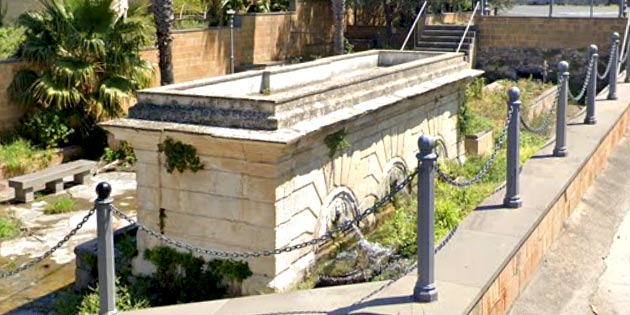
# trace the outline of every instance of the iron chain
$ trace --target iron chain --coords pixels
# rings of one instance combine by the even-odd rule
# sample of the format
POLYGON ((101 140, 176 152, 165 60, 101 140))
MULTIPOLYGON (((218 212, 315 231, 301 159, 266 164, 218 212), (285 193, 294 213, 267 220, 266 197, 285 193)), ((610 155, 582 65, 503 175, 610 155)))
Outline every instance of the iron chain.
POLYGON ((97 210, 93 207, 83 218, 67 235, 54 246, 40 256, 27 263, 26 263, 15 269, 7 272, 0 271, 0 279, 2 279, 16 275, 33 267, 50 256, 59 249, 75 235, 83 226, 95 212, 97 210))
POLYGON ((593 57, 592 56, 588 64, 586 76, 580 92, 579 95, 575 96, 572 93, 570 88, 568 88, 568 94, 571 99, 576 102, 586 95, 586 91, 588 87, 591 76, 593 72, 594 66, 594 62, 595 58, 593 57))
POLYGON ((616 42, 611 45, 611 48, 609 56, 608 63, 606 67, 606 69, 604 73, 600 75, 599 73, 599 69, 597 69, 597 75, 600 80, 604 79, 608 74, 610 70, 612 62, 614 52, 616 48, 617 44, 616 42))
POLYGON ((504 126, 495 146, 493 152, 488 160, 477 174, 470 180, 463 182, 458 181, 450 177, 445 171, 440 168, 439 163, 435 168, 438 176, 441 180, 451 185, 456 187, 463 188, 470 186, 478 182, 483 178, 495 161, 499 151, 500 151, 506 138, 507 138, 507 133, 514 111, 513 107, 510 107, 507 116, 504 126))
POLYGON ((333 239, 335 234, 340 232, 344 233, 349 231, 356 225, 369 215, 374 213, 392 199, 396 194, 409 185, 417 174, 417 169, 410 174, 401 182, 394 186, 392 190, 382 198, 378 200, 375 204, 345 223, 326 232, 325 234, 311 240, 297 244, 274 249, 245 252, 231 252, 200 248, 168 237, 145 226, 132 219, 112 205, 112 210, 115 215, 127 221, 131 224, 137 225, 139 229, 153 237, 170 245, 196 253, 219 257, 230 258, 245 258, 277 255, 290 252, 307 247, 317 245, 333 239))
POLYGON ((562 85, 565 79, 563 77, 559 77, 556 92, 554 103, 550 108, 543 122, 540 126, 535 128, 529 125, 525 120, 523 116, 520 116, 520 123, 528 132, 536 134, 541 134, 545 132, 549 126, 552 120, 552 118, 555 108, 559 102, 560 94, 562 85))

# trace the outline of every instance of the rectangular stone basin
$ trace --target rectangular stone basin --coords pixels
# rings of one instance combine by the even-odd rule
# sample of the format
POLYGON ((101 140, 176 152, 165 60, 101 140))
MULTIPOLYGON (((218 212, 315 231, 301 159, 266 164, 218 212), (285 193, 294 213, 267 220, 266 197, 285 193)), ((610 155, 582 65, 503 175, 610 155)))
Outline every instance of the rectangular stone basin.
POLYGON ((426 82, 448 71, 460 66, 461 55, 450 53, 381 51, 377 50, 323 59, 296 65, 275 67, 264 71, 252 71, 145 90, 138 92, 138 104, 130 110, 130 118, 201 125, 266 130, 275 130, 288 127, 298 122, 321 116, 329 113, 381 95, 386 91, 392 91, 426 82))
MULTIPOLYGON (((353 214, 370 206, 390 189, 392 183, 416 167, 417 140, 422 133, 438 136, 443 144, 439 155, 453 159, 460 153, 457 132, 458 109, 464 99, 466 84, 483 72, 471 69, 461 53, 370 51, 260 71, 253 71, 139 91, 137 105, 131 108, 129 118, 106 122, 102 125, 118 139, 129 141, 138 159, 136 166, 139 222, 168 236, 196 246, 228 251, 268 250, 307 241, 324 234, 333 223, 337 206, 341 203, 353 214), (205 167, 201 170, 169 173, 165 167, 165 155, 157 147, 168 138, 193 146, 205 167), (330 135, 343 138, 347 146, 331 150, 330 135)), ((280 255, 246 259, 254 275, 243 283, 242 290, 246 293, 289 290, 302 278, 327 246, 322 244, 280 255)), ((138 232, 138 252, 163 244, 143 232, 138 232)), ((134 273, 151 273, 154 269, 140 257, 134 262, 134 273)), ((373 224, 376 219, 371 216, 366 224, 373 224)))

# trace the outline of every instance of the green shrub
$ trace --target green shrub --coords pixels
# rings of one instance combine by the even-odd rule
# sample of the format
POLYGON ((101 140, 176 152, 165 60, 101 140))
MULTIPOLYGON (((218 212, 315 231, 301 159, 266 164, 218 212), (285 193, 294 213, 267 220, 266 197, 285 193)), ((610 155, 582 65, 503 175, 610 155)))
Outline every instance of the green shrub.
POLYGON ((12 57, 16 55, 19 49, 25 38, 24 33, 24 29, 20 27, 10 26, 8 27, 0 27, 0 59, 6 59, 12 57))
POLYGON ((0 240, 13 238, 18 236, 20 233, 20 221, 17 219, 12 217, 0 216, 0 240))
MULTIPOLYGON (((77 293, 69 289, 61 292, 57 297, 53 305, 53 312, 57 315, 87 315, 98 314, 100 304, 98 290, 98 286, 85 294, 77 293)), ((118 311, 127 311, 150 307, 150 305, 146 299, 136 297, 132 295, 128 287, 121 284, 117 279, 116 284, 116 307, 118 311)))
POLYGON ((129 166, 134 164, 137 160, 134 152, 132 147, 125 141, 120 141, 120 147, 114 150, 110 148, 106 148, 103 157, 102 155, 102 160, 106 163, 111 163, 117 160, 122 161, 125 166, 129 166))
POLYGON ((39 111, 25 118, 18 130, 19 135, 26 139, 30 140, 33 144, 41 146, 45 148, 54 148, 68 144, 70 135, 75 131, 66 124, 67 118, 57 111, 52 110, 50 111, 39 111))
POLYGON ((5 177, 12 177, 28 173, 42 169, 48 166, 48 164, 52 159, 55 153, 51 150, 43 150, 35 148, 30 142, 23 139, 18 139, 6 144, 0 144, 0 168, 3 170, 5 177))
POLYGON ((165 305, 201 301, 225 297, 227 290, 226 281, 239 282, 252 275, 247 263, 243 262, 216 259, 206 262, 203 258, 194 256, 190 253, 181 253, 169 247, 162 246, 145 251, 144 257, 156 266, 156 271, 152 276, 138 278, 133 290, 139 295, 148 297, 152 305, 165 305))
POLYGON ((53 199, 48 202, 44 210, 44 214, 50 215, 76 211, 76 200, 71 197, 67 197, 58 197, 53 199))

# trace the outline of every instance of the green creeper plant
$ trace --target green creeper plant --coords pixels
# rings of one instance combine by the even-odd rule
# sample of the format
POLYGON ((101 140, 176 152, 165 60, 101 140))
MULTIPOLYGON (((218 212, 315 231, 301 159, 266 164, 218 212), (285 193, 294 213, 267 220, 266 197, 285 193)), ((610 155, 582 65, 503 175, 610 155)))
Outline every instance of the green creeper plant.
POLYGON ((164 153, 166 157, 166 166, 167 172, 171 173, 175 170, 182 173, 187 169, 194 173, 204 168, 203 164, 198 157, 196 148, 191 145, 182 143, 181 141, 176 141, 169 137, 167 139, 158 145, 158 151, 164 153))

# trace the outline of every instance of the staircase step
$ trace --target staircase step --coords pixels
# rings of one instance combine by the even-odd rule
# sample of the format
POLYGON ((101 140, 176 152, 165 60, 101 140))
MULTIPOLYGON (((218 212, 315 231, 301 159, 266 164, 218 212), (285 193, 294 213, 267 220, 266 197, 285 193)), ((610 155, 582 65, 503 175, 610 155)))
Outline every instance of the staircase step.
MULTIPOLYGON (((464 31, 452 30, 423 30, 421 34, 423 35, 436 36, 454 36, 461 37, 464 33, 464 31)), ((468 37, 473 37, 477 34, 475 33, 477 32, 469 30, 467 34, 465 35, 468 37)))
MULTIPOLYGON (((442 52, 455 52, 456 48, 449 48, 429 47, 425 47, 423 48, 417 47, 413 50, 419 51, 423 51, 442 52)), ((459 52, 468 53, 468 49, 463 47, 459 50, 461 51, 459 52)))
POLYGON ((425 30, 429 29, 434 30, 459 30, 463 31, 467 28, 466 27, 465 25, 426 25, 424 26, 425 30))
MULTIPOLYGON (((421 42, 454 42, 459 43, 462 37, 460 36, 438 36, 428 35, 422 34, 419 40, 421 42)), ((466 36, 464 40, 465 43, 469 43, 473 41, 474 37, 470 36, 466 36)))
MULTIPOLYGON (((416 47, 418 48, 431 47, 446 48, 455 49, 459 46, 459 42, 428 42, 422 41, 417 43, 416 47)), ((463 43, 461 48, 466 48, 470 47, 471 43, 463 43)))

